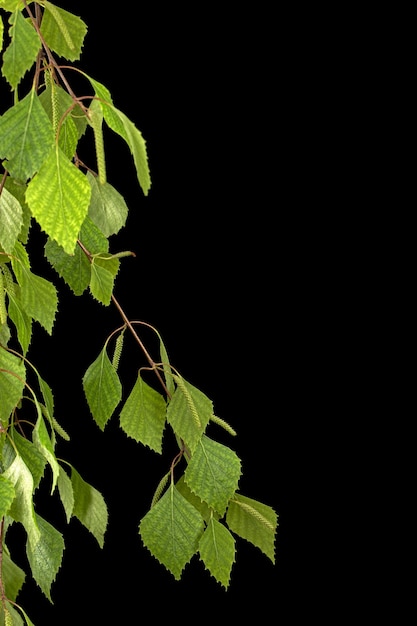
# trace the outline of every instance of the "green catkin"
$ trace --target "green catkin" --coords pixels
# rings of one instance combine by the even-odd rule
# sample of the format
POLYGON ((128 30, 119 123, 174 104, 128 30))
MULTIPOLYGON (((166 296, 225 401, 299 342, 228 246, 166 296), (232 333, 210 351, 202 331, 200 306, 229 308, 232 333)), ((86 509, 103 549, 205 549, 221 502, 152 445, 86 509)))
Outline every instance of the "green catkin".
POLYGON ((16 284, 14 283, 12 274, 9 268, 6 264, 3 264, 1 269, 3 274, 4 286, 5 291, 12 296, 14 296, 16 292, 16 284))
POLYGON ((103 186, 106 182, 106 170, 105 157, 103 133, 102 122, 104 118, 99 104, 100 109, 96 108, 90 107, 90 123, 93 129, 95 143, 97 164, 99 181, 103 186))
POLYGON ((125 329, 123 329, 121 333, 118 336, 116 341, 115 346, 114 352, 112 360, 112 364, 115 370, 116 371, 117 371, 119 364, 120 359, 123 346, 125 329))
POLYGON ((199 416, 192 398, 183 380, 180 376, 173 376, 176 383, 183 393, 186 399, 186 401, 190 410, 195 423, 198 428, 201 428, 201 422, 199 416))
POLYGON ((5 289, 2 270, 0 268, 0 325, 6 324, 7 320, 7 314, 5 294, 6 294, 5 289))
POLYGON ((214 415, 212 415, 210 419, 210 420, 223 428, 230 434, 234 436, 237 434, 235 430, 224 420, 214 415))
POLYGON ((65 41, 69 48, 73 51, 76 47, 72 39, 69 31, 66 25, 65 20, 61 17, 60 9, 56 7, 51 3, 48 2, 48 10, 53 17, 65 41))
POLYGON ((170 476, 170 472, 167 473, 167 474, 163 476, 156 489, 151 503, 151 508, 158 502, 161 497, 164 490, 168 482, 169 476, 170 476))
POLYGON ((52 116, 52 122, 55 135, 58 129, 59 118, 58 105, 58 96, 56 86, 53 80, 51 80, 51 94, 52 116))

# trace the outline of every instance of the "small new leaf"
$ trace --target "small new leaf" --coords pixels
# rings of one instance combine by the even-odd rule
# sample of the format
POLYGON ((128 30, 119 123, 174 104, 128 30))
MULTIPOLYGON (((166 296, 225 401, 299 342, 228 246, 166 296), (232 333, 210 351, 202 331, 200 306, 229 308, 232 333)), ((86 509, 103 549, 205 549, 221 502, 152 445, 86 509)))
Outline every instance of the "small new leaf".
POLYGON ((100 302, 106 306, 110 304, 115 278, 119 269, 120 261, 112 255, 107 253, 104 253, 99 256, 95 256, 91 265, 91 269, 90 290, 92 295, 100 302))

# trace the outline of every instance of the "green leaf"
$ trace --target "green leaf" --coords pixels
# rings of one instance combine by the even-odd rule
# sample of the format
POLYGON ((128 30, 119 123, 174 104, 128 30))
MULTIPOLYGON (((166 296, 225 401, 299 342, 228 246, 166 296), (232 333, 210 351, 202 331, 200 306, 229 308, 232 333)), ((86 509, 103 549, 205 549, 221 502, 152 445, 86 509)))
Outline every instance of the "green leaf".
POLYGON ((8 351, 0 345, 0 420, 6 427, 10 415, 21 399, 26 379, 26 372, 24 363, 21 359, 8 351))
POLYGON ((2 571, 5 587, 6 595, 10 600, 15 601, 22 587, 26 577, 25 572, 11 560, 7 550, 3 550, 2 555, 2 571))
POLYGON ((37 175, 29 182, 26 194, 26 199, 32 213, 44 231, 61 245, 68 254, 73 254, 75 248, 82 223, 87 215, 91 194, 91 188, 85 175, 73 164, 56 144, 43 163, 37 175))
POLYGON ((40 410, 39 404, 36 399, 34 399, 38 410, 38 418, 33 431, 33 442, 49 464, 52 470, 52 480, 51 493, 53 493, 55 489, 60 469, 56 457, 53 445, 40 410))
POLYGON ((36 515, 37 522, 40 533, 40 538, 35 547, 28 542, 27 545, 27 556, 32 572, 33 577, 47 598, 52 603, 50 592, 51 586, 61 565, 65 545, 62 534, 57 530, 48 522, 40 516, 36 515))
POLYGON ((16 521, 22 523, 26 531, 30 543, 33 549, 40 538, 40 533, 35 514, 33 502, 33 496, 34 486, 32 474, 20 456, 16 455, 15 459, 2 475, 13 484, 15 489, 16 495, 9 512, 10 517, 16 521))
POLYGON ((9 175, 5 181, 5 187, 18 201, 22 210, 22 226, 18 238, 22 243, 26 244, 28 240, 29 231, 31 224, 32 216, 25 200, 25 195, 27 187, 27 184, 16 179, 9 175))
MULTIPOLYGON (((15 609, 12 603, 5 599, 4 605, 0 605, 0 626, 25 626, 19 614, 15 609)), ((27 626, 31 626, 29 622, 27 622, 27 626)))
POLYGON ((14 499, 15 495, 15 491, 14 486, 11 481, 6 478, 0 473, 0 520, 7 514, 10 507, 14 499))
POLYGON ((14 427, 11 435, 15 446, 32 475, 35 489, 39 486, 41 480, 44 474, 46 463, 46 459, 35 444, 26 438, 20 435, 14 427))
POLYGON ((21 606, 17 604, 13 606, 7 599, 5 602, 5 622, 1 623, 2 615, 2 608, 0 605, 0 626, 35 626, 21 606), (20 612, 24 618, 24 623, 20 615, 20 612), (20 610, 19 614, 15 607, 20 610))
POLYGON ((160 499, 141 520, 139 530, 143 543, 155 558, 160 562, 172 573, 176 580, 180 580, 183 569, 198 549, 198 543, 204 529, 204 521, 200 514, 179 492, 172 483, 169 488, 160 499))
MULTIPOLYGON (((137 174, 138 181, 145 196, 148 195, 151 185, 151 180, 149 170, 146 143, 141 133, 130 119, 125 114, 114 107, 108 107, 117 115, 123 127, 124 133, 120 132, 120 126, 111 127, 123 137, 125 137, 133 158, 137 174)), ((107 105, 104 105, 104 111, 106 111, 107 105)), ((106 121, 108 119, 105 114, 106 121)))
POLYGON ((71 478, 74 494, 74 507, 73 514, 89 531, 96 539, 101 549, 104 544, 104 538, 108 521, 108 512, 106 504, 103 497, 99 491, 83 480, 79 473, 72 466, 71 478))
POLYGON ((0 119, 0 135, 2 139, 0 146, 0 157, 7 159, 6 167, 12 176, 23 182, 32 177, 44 161, 54 142, 54 135, 51 123, 33 88, 22 100, 8 110, 0 119))
POLYGON ((23 224, 23 211, 19 201, 4 187, 0 196, 0 244, 6 253, 11 253, 23 224))
POLYGON ((113 257, 112 255, 103 253, 98 257, 94 257, 91 266, 91 272, 90 289, 91 293, 98 301, 106 306, 110 304, 112 294, 113 294, 114 281, 118 271, 120 263, 118 259, 113 257))
POLYGON ((165 345, 160 334, 157 332, 159 340, 160 354, 167 390, 170 398, 174 394, 175 386, 172 374, 172 370, 170 365, 170 361, 168 355, 165 345))
POLYGON ((176 487, 183 497, 184 497, 199 511, 203 518, 207 524, 213 516, 217 519, 220 517, 218 513, 209 507, 207 503, 202 501, 190 488, 185 481, 183 475, 175 484, 176 487))
POLYGON ((11 40, 9 45, 3 55, 3 66, 2 73, 11 86, 14 91, 25 74, 35 62, 38 53, 41 48, 41 43, 38 35, 30 22, 25 19, 20 11, 16 11, 9 16, 10 29, 9 33, 11 40))
POLYGON ((221 516, 225 513, 229 501, 236 491, 241 473, 241 462, 236 453, 229 448, 203 435, 185 471, 184 476, 185 481, 192 491, 196 494, 221 516))
POLYGON ((17 10, 23 10, 24 6, 24 4, 23 0, 0 0, 0 7, 9 12, 13 12, 17 10))
POLYGON ((53 87, 49 84, 39 96, 39 98, 53 126, 54 130, 59 132, 59 146, 67 157, 71 159, 75 154, 78 142, 81 137, 84 133, 87 126, 86 116, 79 105, 74 106, 74 102, 71 96, 61 87, 54 83, 53 87))
POLYGON ((215 579, 227 589, 229 585, 232 566, 235 560, 235 541, 232 535, 225 527, 225 526, 215 519, 211 519, 208 524, 206 529, 199 542, 199 548, 200 556, 206 567, 215 579))
POLYGON ((81 18, 45 0, 44 4, 45 10, 41 25, 41 32, 48 46, 59 55, 69 60, 74 61, 80 59, 85 36, 87 32, 87 26, 81 18))
POLYGON ((133 158, 139 183, 145 196, 147 196, 151 186, 151 181, 145 140, 140 132, 129 118, 122 112, 113 105, 110 93, 106 87, 84 74, 90 81, 95 91, 96 95, 100 100, 103 110, 104 117, 106 122, 111 129, 122 137, 129 147, 133 158))
POLYGON ((103 184, 94 176, 88 171, 87 176, 92 189, 91 200, 89 208, 89 215, 92 220, 106 237, 118 233, 121 228, 125 226, 128 214, 128 208, 124 199, 118 191, 111 185, 107 182, 103 184))
POLYGON ((257 547, 275 564, 275 538, 278 521, 278 517, 275 511, 269 506, 239 494, 235 494, 229 505, 226 518, 226 521, 231 531, 250 542, 257 547))
POLYGON ((85 373, 83 379, 83 387, 90 410, 94 419, 102 431, 110 418, 121 399, 122 393, 122 387, 117 373, 111 363, 106 350, 106 346, 104 346, 101 352, 85 373))
POLYGON ((8 292, 9 303, 8 310, 8 315, 16 328, 18 340, 22 348, 23 355, 26 355, 31 341, 32 333, 32 319, 26 312, 21 301, 21 290, 19 286, 16 286, 15 293, 8 292))
MULTIPOLYGON (((79 246, 77 246, 73 255, 68 254, 53 239, 48 239, 45 248, 45 255, 49 262, 77 296, 82 294, 89 285, 91 276, 91 271, 90 262, 85 254, 79 246)), ((79 238, 84 246, 92 254, 108 252, 108 241, 88 216, 82 224, 79 238)))
POLYGON ((162 453, 162 442, 166 416, 166 403, 163 397, 145 382, 141 377, 139 372, 138 377, 120 413, 120 426, 128 436, 133 438, 136 442, 140 442, 158 453, 162 453))
POLYGON ((182 438, 193 453, 213 413, 213 403, 205 394, 182 378, 178 376, 174 376, 177 387, 168 405, 167 414, 167 420, 171 425, 175 433, 182 438))
POLYGON ((58 298, 56 289, 52 283, 41 277, 31 272, 28 257, 26 251, 20 242, 16 242, 14 253, 12 260, 12 267, 21 289, 20 296, 21 302, 25 312, 41 324, 49 334, 51 334, 58 305, 58 298))
POLYGON ((66 517, 68 524, 73 513, 74 505, 74 493, 71 480, 61 465, 60 470, 58 478, 58 489, 61 501, 63 505, 66 517))

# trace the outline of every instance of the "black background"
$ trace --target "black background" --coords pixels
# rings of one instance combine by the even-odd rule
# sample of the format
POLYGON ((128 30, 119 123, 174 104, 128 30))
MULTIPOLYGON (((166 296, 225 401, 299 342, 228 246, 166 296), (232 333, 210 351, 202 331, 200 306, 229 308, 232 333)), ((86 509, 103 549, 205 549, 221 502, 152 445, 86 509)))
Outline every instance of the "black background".
MULTIPOLYGON (((296 596, 299 575, 290 538, 294 521, 289 501, 296 495, 304 401, 300 383, 308 365, 308 349, 301 339, 307 333, 301 293, 309 281, 298 274, 303 234, 308 227, 299 202, 305 193, 299 178, 307 154, 299 149, 299 100, 295 97, 290 32, 293 27, 289 17, 241 7, 237 13, 208 6, 151 5, 94 10, 90 3, 62 1, 58 4, 83 18, 89 29, 78 66, 109 88, 115 105, 135 123, 146 139, 153 187, 146 199, 141 192, 127 146, 117 137, 106 133, 108 179, 125 198, 130 210, 126 228, 111 240, 111 251, 131 249, 137 257, 123 259, 114 293, 130 317, 151 323, 161 333, 174 367, 213 400, 216 414, 230 423, 238 433, 234 439, 217 428, 212 435, 235 450, 242 461, 240 492, 272 506, 279 515, 275 566, 255 547, 237 538, 237 555, 228 591, 219 586, 196 558, 187 566, 179 583, 142 547, 137 524, 148 509, 156 485, 169 466, 176 449, 168 437, 161 457, 128 439, 118 426, 116 414, 102 433, 89 415, 80 379, 112 330, 122 323, 116 311, 94 302, 88 294, 76 299, 61 280, 50 274, 59 289, 60 305, 52 338, 39 328, 29 355, 54 391, 57 419, 71 436, 71 443, 60 443, 59 453, 106 497, 110 518, 103 550, 75 518, 67 526, 58 498, 40 497, 40 513, 63 532, 66 544, 62 567, 52 588, 53 606, 29 579, 19 598, 35 624, 139 623, 143 616, 167 611, 179 618, 234 616, 238 605, 256 611, 258 618, 275 616, 279 620, 299 606, 296 596)), ((125 393, 144 361, 129 339, 119 367, 125 393)), ((47 275, 51 270, 34 245, 44 237, 33 228, 34 270, 47 275)), ((83 143, 81 158, 95 159, 91 147, 83 143)), ((143 340, 153 346, 151 334, 144 333, 143 340)))

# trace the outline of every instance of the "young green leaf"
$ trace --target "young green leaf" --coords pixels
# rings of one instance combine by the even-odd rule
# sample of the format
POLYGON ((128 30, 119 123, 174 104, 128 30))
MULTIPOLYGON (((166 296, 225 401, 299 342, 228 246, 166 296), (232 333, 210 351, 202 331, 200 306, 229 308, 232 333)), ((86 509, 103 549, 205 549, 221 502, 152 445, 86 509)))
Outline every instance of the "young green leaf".
POLYGON ((47 461, 36 445, 31 441, 25 437, 21 436, 17 430, 13 428, 11 435, 14 444, 19 453, 32 475, 34 484, 35 491, 39 485, 44 473, 47 461))
POLYGON ((11 253, 23 224, 23 211, 20 202, 5 188, 1 191, 0 200, 0 244, 5 252, 11 253))
POLYGON ((106 346, 104 346, 99 355, 88 368, 83 377, 83 387, 90 410, 94 419, 102 431, 110 418, 121 399, 122 393, 122 387, 117 373, 111 363, 107 353, 106 346))
POLYGON ((257 547, 274 563, 275 561, 275 537, 278 521, 278 517, 275 511, 269 506, 247 497, 236 493, 229 505, 226 518, 227 526, 236 534, 250 542, 257 547))
POLYGON ((232 567, 235 560, 235 540, 227 528, 213 517, 209 522, 206 529, 199 542, 199 551, 201 559, 214 578, 227 589, 229 585, 232 567))
POLYGON ((45 424, 40 407, 39 403, 36 398, 34 398, 38 413, 38 418, 33 431, 33 442, 50 465, 52 472, 52 476, 51 495, 54 491, 56 486, 60 468, 55 454, 54 447, 45 424))
POLYGON ((40 531, 40 538, 34 547, 29 541, 27 544, 27 556, 34 580, 35 580, 48 600, 52 603, 52 600, 50 592, 51 586, 56 577, 56 575, 61 566, 63 554, 65 546, 62 534, 48 522, 39 515, 36 515, 37 524, 40 531))
POLYGON ((2 555, 2 573, 4 581, 6 595, 11 601, 15 601, 22 587, 26 577, 25 572, 17 565, 13 562, 7 550, 3 550, 2 555))
POLYGON ((12 88, 14 91, 25 74, 35 62, 38 53, 41 48, 41 42, 35 30, 30 22, 26 20, 20 11, 14 11, 9 18, 10 28, 9 33, 11 41, 9 45, 3 54, 3 68, 2 73, 12 88))
POLYGON ((140 442, 158 453, 162 453, 162 442, 166 416, 166 403, 163 397, 146 383, 141 377, 140 372, 131 392, 122 409, 120 415, 120 426, 128 436, 133 438, 135 441, 140 442))
POLYGON ((33 177, 34 173, 38 171, 54 144, 54 134, 52 124, 40 102, 39 98, 33 88, 25 97, 0 117, 0 134, 1 138, 0 149, 0 158, 7 158, 7 168, 10 174, 19 181, 25 181, 33 177))
POLYGON ((41 32, 48 46, 60 56, 72 61, 80 59, 85 36, 87 32, 87 26, 81 18, 45 0, 44 3, 45 10, 41 26, 41 32))
POLYGON ((17 405, 21 399, 25 383, 26 375, 26 369, 23 361, 0 345, 0 422, 7 426, 9 417, 12 411, 17 405))
POLYGON ((97 96, 102 104, 104 117, 106 122, 111 129, 122 137, 129 147, 132 154, 139 183, 145 196, 148 195, 151 185, 151 181, 146 147, 146 143, 141 133, 127 116, 113 105, 111 95, 108 89, 99 82, 94 80, 86 74, 84 74, 91 83, 97 96))
POLYGON ((29 260, 27 253, 24 247, 20 242, 16 242, 12 262, 12 267, 20 287, 20 301, 26 313, 40 323, 50 335, 51 334, 58 305, 58 297, 56 288, 51 282, 31 272, 29 260))
POLYGON ((60 464, 60 470, 58 478, 58 489, 61 501, 63 505, 68 524, 72 516, 74 507, 74 493, 72 483, 70 478, 60 464))
POLYGON ((34 508, 33 497, 34 486, 32 474, 20 456, 16 455, 10 466, 4 471, 3 476, 11 482, 15 489, 16 495, 8 513, 13 520, 22 523, 26 531, 31 547, 35 547, 40 538, 40 532, 37 521, 34 508))
POLYGON ((44 231, 61 245, 68 254, 73 254, 75 248, 82 223, 87 215, 91 194, 91 188, 85 175, 73 164, 56 144, 50 151, 36 175, 28 185, 26 193, 26 200, 33 215, 44 231))
POLYGON ((86 116, 79 105, 74 106, 73 98, 61 87, 51 80, 50 84, 46 88, 39 96, 40 101, 52 123, 54 133, 59 132, 59 146, 67 157, 71 159, 75 154, 78 142, 81 137, 84 133, 87 126, 86 116))
POLYGON ((221 516, 225 513, 229 501, 236 491, 241 473, 241 462, 236 453, 229 448, 203 435, 185 470, 184 479, 190 489, 221 516))
POLYGON ((87 483, 72 466, 71 475, 71 481, 73 486, 74 498, 74 504, 73 515, 79 519, 79 520, 95 538, 102 549, 104 544, 104 538, 108 521, 108 513, 107 506, 101 493, 91 485, 87 483))
POLYGON ((14 499, 15 495, 15 491, 13 483, 9 479, 5 478, 1 473, 0 476, 0 520, 7 514, 10 507, 14 499))
POLYGON ((98 256, 94 256, 91 266, 90 290, 92 295, 100 302, 106 306, 110 305, 112 293, 113 294, 114 281, 119 269, 120 263, 119 259, 108 253, 103 253, 98 256))
MULTIPOLYGON (((79 246, 76 247, 73 255, 67 254, 57 242, 49 238, 45 246, 45 255, 51 265, 77 296, 81 295, 89 285, 91 277, 91 271, 90 262, 85 254, 79 246)), ((86 217, 82 225, 79 238, 84 246, 92 254, 108 252, 108 248, 109 244, 107 239, 89 217, 86 217)))
POLYGON ((17 285, 16 288, 13 292, 8 292, 9 303, 8 308, 8 314, 10 319, 16 327, 17 335, 18 340, 22 349, 23 355, 26 355, 32 338, 32 318, 26 312, 20 298, 21 290, 17 285))
POLYGON ((180 580, 183 569, 198 549, 198 543, 204 529, 204 521, 200 514, 178 491, 172 483, 170 487, 159 500, 141 520, 139 530, 143 542, 153 556, 165 566, 173 575, 176 580, 180 580))
POLYGON ((128 209, 126 202, 119 192, 111 185, 107 182, 103 184, 94 176, 90 172, 86 175, 92 189, 91 200, 89 208, 89 216, 104 235, 108 237, 119 232, 122 227, 124 227, 127 219, 128 209))
POLYGON ((182 438, 193 453, 213 413, 213 403, 205 394, 182 378, 182 377, 175 375, 173 380, 177 383, 177 387, 169 403, 167 411, 167 420, 171 425, 175 433, 182 438))

